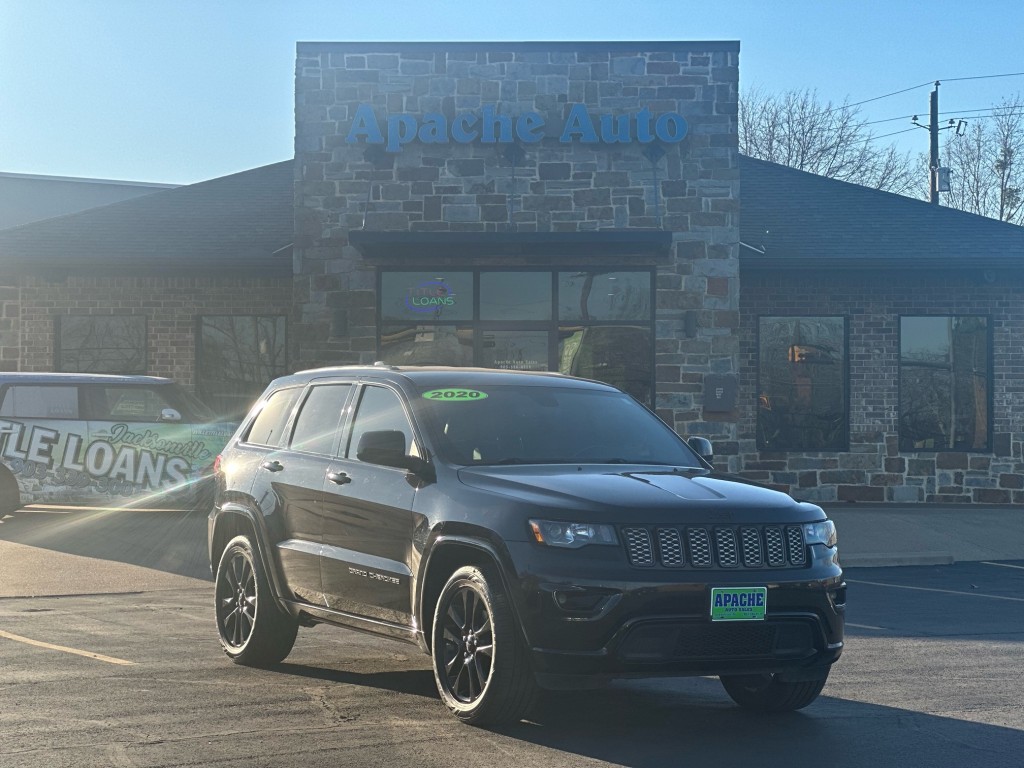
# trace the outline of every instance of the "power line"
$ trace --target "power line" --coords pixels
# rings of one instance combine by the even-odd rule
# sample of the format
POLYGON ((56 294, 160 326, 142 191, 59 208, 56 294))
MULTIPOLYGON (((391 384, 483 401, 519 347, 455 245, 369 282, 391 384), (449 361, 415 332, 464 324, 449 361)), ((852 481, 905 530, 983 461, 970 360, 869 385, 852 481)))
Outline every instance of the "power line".
POLYGON ((1016 73, 1009 73, 990 75, 968 77, 954 78, 946 78, 939 81, 941 82, 950 82, 972 80, 987 79, 1007 77, 1024 76, 1024 72, 1020 72, 1016 73))
POLYGON ((903 130, 879 136, 874 136, 870 137, 871 142, 872 141, 889 137, 909 132, 915 129, 912 127, 903 130))

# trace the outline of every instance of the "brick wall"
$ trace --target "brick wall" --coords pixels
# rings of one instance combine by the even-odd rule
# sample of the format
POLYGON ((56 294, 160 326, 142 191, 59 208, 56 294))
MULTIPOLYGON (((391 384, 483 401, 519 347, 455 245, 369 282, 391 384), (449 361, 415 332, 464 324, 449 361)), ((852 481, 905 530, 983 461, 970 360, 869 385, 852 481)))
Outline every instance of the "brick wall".
POLYGON ((71 277, 55 283, 34 277, 22 279, 19 319, 21 336, 17 348, 22 371, 50 371, 54 369, 56 316, 71 314, 126 314, 141 315, 147 317, 148 374, 171 377, 189 388, 194 387, 196 318, 201 315, 283 314, 291 316, 292 286, 290 279, 142 277, 71 277))
POLYGON ((21 354, 20 341, 20 290, 17 279, 0 280, 0 371, 19 371, 21 354))
POLYGON ((774 485, 806 500, 881 502, 1024 503, 1024 276, 1007 276, 992 285, 970 270, 943 273, 932 270, 913 273, 744 273, 741 303, 741 415, 738 444, 726 448, 738 457, 744 477, 774 485), (993 344, 993 452, 900 452, 898 442, 899 315, 987 315, 991 323, 993 344), (763 315, 827 315, 847 317, 850 420, 850 451, 843 453, 758 453, 755 440, 758 318, 763 315))
MULTIPOLYGON (((374 269, 348 241, 349 230, 416 232, 580 232, 615 228, 666 229, 674 234, 671 255, 646 262, 658 266, 656 372, 659 413, 682 433, 735 439, 735 412, 704 419, 701 407, 704 373, 736 374, 738 354, 738 208, 737 129, 738 43, 678 43, 659 50, 644 44, 419 44, 372 51, 367 44, 301 43, 296 67, 296 297, 302 325, 301 365, 373 362, 377 341, 374 269), (550 126, 563 121, 574 104, 606 114, 677 112, 685 116, 689 131, 683 143, 666 145, 656 167, 639 142, 614 145, 561 143, 555 137, 522 146, 514 164, 507 145, 475 143, 425 144, 414 140, 392 154, 345 142, 357 108, 368 103, 382 125, 389 115, 439 113, 451 120, 455 114, 497 104, 501 114, 539 113, 550 126)), ((524 266, 539 263, 527 255, 513 263, 524 266)), ((446 266, 440 262, 417 263, 426 268, 446 266)))

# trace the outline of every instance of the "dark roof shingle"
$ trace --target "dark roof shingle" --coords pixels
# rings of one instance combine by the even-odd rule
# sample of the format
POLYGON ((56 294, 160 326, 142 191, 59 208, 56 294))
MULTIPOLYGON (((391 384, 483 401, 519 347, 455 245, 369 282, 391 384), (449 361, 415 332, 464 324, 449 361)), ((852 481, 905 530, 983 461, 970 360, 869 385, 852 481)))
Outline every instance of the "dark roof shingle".
POLYGON ((72 214, 0 230, 0 267, 24 268, 33 266, 105 270, 131 266, 146 271, 214 270, 244 275, 291 274, 291 259, 271 255, 293 241, 293 161, 289 160, 72 214))
POLYGON ((898 195, 821 176, 740 155, 740 242, 762 251, 763 255, 741 246, 741 263, 744 268, 811 267, 832 269, 983 268, 1024 266, 1024 227, 898 195))

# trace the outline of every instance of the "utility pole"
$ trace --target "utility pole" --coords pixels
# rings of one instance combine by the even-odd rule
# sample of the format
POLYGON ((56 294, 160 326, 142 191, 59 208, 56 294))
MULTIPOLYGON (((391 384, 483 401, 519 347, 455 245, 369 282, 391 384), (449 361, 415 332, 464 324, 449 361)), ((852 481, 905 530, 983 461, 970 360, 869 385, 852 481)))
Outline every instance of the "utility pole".
POLYGON ((936 81, 933 90, 930 95, 930 122, 929 126, 930 138, 930 202, 934 205, 939 205, 939 141, 938 136, 939 132, 938 117, 938 89, 940 82, 936 81))
POLYGON ((934 205, 939 205, 939 191, 949 191, 949 170, 940 166, 939 145, 939 131, 955 127, 957 136, 962 135, 962 129, 965 124, 964 120, 956 120, 950 119, 947 125, 939 127, 938 93, 939 81, 935 81, 933 90, 930 95, 930 119, 927 128, 919 123, 917 114, 913 116, 912 121, 915 126, 928 129, 930 136, 929 180, 930 202, 934 205))

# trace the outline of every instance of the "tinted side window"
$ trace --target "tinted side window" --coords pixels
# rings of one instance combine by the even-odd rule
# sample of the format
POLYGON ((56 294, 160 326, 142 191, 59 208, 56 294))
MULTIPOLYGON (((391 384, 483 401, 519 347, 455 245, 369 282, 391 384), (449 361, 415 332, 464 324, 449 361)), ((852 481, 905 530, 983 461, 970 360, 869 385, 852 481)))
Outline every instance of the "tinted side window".
POLYGON ((327 455, 333 455, 335 439, 343 410, 351 390, 351 384, 314 386, 299 411, 291 441, 291 447, 296 450, 327 455))
POLYGON ((301 388, 296 387, 277 391, 270 396, 251 425, 245 442, 275 447, 283 444, 284 431, 293 406, 302 392, 301 388))
POLYGON ((78 387, 72 386, 13 385, 7 388, 0 409, 0 416, 20 418, 50 418, 79 419, 78 387))
POLYGON ((397 394, 386 388, 368 385, 363 391, 355 417, 347 454, 349 458, 355 459, 360 439, 366 432, 386 430, 402 431, 405 437, 405 449, 407 454, 418 455, 413 440, 413 431, 397 394))
POLYGON ((163 410, 175 408, 160 391, 146 387, 116 386, 87 387, 88 416, 92 419, 102 420, 154 422, 159 421, 163 410))

